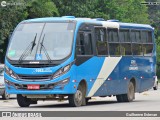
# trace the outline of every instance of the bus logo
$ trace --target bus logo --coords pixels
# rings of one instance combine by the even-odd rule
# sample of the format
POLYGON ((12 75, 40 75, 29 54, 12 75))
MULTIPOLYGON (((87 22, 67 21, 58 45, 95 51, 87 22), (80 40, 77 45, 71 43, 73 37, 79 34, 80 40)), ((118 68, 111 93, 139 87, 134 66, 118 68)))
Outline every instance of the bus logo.
POLYGON ((131 60, 131 64, 130 65, 129 70, 138 70, 138 66, 137 65, 136 60, 131 60))
POLYGON ((52 73, 52 70, 49 68, 43 68, 45 69, 41 68, 39 68, 35 69, 32 73, 32 74, 39 73, 52 73))

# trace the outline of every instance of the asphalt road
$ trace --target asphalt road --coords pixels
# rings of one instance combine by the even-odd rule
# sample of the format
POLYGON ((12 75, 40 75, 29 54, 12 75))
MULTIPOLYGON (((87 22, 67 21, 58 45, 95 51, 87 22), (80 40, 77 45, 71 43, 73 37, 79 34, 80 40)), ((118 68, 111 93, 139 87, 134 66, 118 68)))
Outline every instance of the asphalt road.
MULTIPOLYGON (((38 101, 38 104, 34 105, 29 106, 31 107, 26 108, 22 108, 18 106, 15 95, 11 95, 11 99, 9 100, 2 100, 0 97, 0 111, 160 111, 160 86, 159 89, 155 91, 154 90, 150 90, 142 93, 136 93, 136 98, 133 102, 127 103, 119 103, 116 101, 116 97, 107 97, 103 98, 97 97, 92 98, 87 106, 77 107, 69 107, 68 102, 68 101, 45 101, 38 101)), ((133 117, 129 119, 127 118, 110 118, 109 120, 111 119, 116 120, 156 120, 160 120, 160 118, 150 118, 152 117, 144 118, 145 117, 139 118, 133 118, 133 117)), ((98 118, 90 118, 90 117, 86 119, 88 120, 88 119, 92 120, 94 119, 96 120, 98 118)), ((71 120, 76 118, 65 118, 65 120, 71 120)), ((75 119, 78 120, 82 118, 80 117, 75 119)), ((101 118, 101 120, 105 119, 106 118, 101 118)), ((39 118, 36 119, 40 120, 39 118)), ((58 120, 60 119, 59 117, 58 120)))

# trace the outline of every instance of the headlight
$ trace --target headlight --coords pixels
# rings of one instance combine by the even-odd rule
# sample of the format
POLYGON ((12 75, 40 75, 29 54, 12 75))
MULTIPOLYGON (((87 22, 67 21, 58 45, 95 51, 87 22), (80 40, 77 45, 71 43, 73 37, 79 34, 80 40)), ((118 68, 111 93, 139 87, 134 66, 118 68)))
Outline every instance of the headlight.
POLYGON ((5 66, 4 68, 6 69, 4 69, 6 73, 7 74, 13 78, 16 79, 18 79, 18 75, 13 72, 9 67, 5 66))
POLYGON ((56 72, 54 73, 52 79, 56 78, 62 75, 63 74, 64 74, 69 71, 70 67, 71 69, 71 64, 66 65, 65 67, 61 68, 56 72))

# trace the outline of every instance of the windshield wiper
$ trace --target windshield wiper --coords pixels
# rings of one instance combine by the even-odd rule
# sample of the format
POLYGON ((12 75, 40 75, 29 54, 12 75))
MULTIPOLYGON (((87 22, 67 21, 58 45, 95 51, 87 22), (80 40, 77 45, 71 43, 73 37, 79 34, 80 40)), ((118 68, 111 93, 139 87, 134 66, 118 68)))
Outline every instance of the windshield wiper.
POLYGON ((31 55, 33 49, 36 44, 35 41, 36 41, 37 33, 36 34, 33 41, 31 42, 22 54, 19 59, 19 63, 23 61, 22 60, 26 58, 30 52, 31 55))
POLYGON ((39 44, 41 45, 40 50, 40 55, 42 50, 42 48, 47 58, 50 63, 52 62, 50 57, 44 45, 43 44, 45 36, 45 33, 42 40, 43 41, 39 44))

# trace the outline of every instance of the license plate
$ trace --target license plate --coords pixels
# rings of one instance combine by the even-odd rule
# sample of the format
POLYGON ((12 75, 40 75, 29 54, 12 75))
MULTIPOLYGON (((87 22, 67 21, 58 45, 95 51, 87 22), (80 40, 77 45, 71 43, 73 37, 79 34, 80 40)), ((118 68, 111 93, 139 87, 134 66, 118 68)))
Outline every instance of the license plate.
POLYGON ((29 84, 28 86, 27 84, 27 89, 30 90, 36 90, 40 89, 40 85, 34 84, 29 84))

